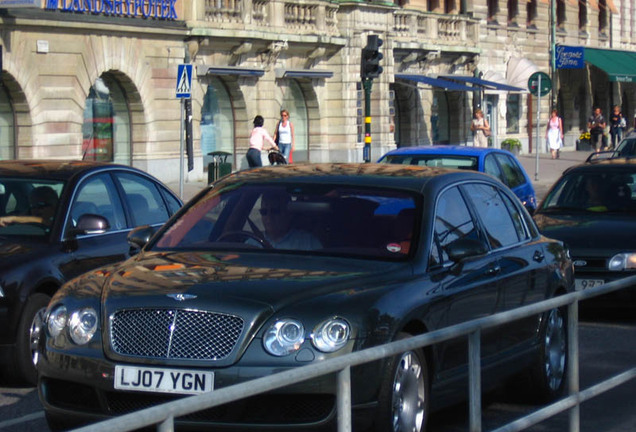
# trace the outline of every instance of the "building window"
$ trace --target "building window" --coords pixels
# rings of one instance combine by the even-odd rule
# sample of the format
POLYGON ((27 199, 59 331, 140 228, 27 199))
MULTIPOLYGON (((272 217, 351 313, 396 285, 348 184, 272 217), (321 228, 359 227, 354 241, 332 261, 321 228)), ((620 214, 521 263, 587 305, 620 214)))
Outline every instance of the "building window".
POLYGON ((440 1, 441 0, 427 0, 427 5, 429 13, 430 12, 441 12, 440 1))
POLYGON ((0 86, 0 160, 15 159, 15 140, 14 117, 12 104, 4 86, 0 86))
POLYGON ((227 153, 234 154, 234 116, 230 96, 224 84, 216 77, 212 77, 207 87, 201 111, 201 121, 200 125, 201 137, 201 152, 203 157, 204 169, 207 169, 208 164, 214 159, 209 153, 222 151, 227 153))
POLYGON ((497 14, 499 10, 499 5, 498 0, 487 0, 488 12, 487 18, 487 22, 491 24, 497 24, 497 14))
POLYGON ((565 31, 566 19, 566 12, 565 1, 563 0, 558 0, 556 3, 556 24, 557 30, 561 31, 565 31))
POLYGON ((579 24, 579 31, 581 32, 585 32, 587 27, 587 6, 586 8, 585 2, 580 1, 578 2, 579 6, 578 18, 579 24))
POLYGON ((598 29, 600 34, 605 36, 607 35, 608 25, 608 8, 606 0, 599 0, 599 13, 598 17, 599 23, 598 29))
POLYGON ((517 21, 519 13, 518 4, 518 0, 508 0, 508 26, 516 27, 518 26, 518 22, 517 21))
POLYGON ((537 28, 535 22, 537 15, 537 6, 536 1, 538 0, 531 0, 527 2, 526 7, 527 23, 526 21, 527 28, 535 29, 537 28))
POLYGON ((130 163, 131 132, 130 127, 130 115, 127 101, 123 89, 113 78, 106 74, 96 80, 95 84, 91 88, 85 105, 82 131, 83 135, 82 150, 83 159, 90 160, 126 163, 130 163))
POLYGON ((507 97, 506 104, 506 133, 511 134, 519 133, 520 111, 520 94, 509 93, 507 97))

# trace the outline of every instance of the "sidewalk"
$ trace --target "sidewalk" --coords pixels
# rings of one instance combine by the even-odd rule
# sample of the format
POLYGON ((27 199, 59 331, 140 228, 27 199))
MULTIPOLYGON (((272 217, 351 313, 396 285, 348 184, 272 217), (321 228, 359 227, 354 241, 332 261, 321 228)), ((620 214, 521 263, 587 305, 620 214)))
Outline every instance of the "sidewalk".
POLYGON ((532 182, 539 201, 543 198, 549 189, 567 168, 584 162, 591 152, 571 150, 573 151, 561 151, 559 159, 551 159, 550 153, 539 154, 538 169, 537 173, 537 159, 535 154, 520 155, 518 158, 532 182))
MULTIPOLYGON (((536 176, 536 155, 532 154, 528 155, 520 155, 518 158, 531 180, 536 192, 538 200, 541 200, 552 185, 560 176, 564 170, 573 165, 584 162, 590 154, 589 152, 579 151, 571 150, 573 151, 561 151, 559 159, 552 160, 549 153, 539 154, 538 176, 536 176)), ((184 182, 182 200, 187 201, 206 186, 206 182, 202 181, 184 182)), ((175 193, 179 194, 179 182, 172 182, 167 184, 175 193)))

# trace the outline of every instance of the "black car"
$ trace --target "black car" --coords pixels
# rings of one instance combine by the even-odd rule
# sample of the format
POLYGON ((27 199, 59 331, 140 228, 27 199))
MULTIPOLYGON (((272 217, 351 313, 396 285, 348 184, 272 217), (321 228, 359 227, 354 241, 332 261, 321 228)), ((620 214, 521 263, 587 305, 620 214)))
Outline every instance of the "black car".
MULTIPOLYGON (((542 232, 547 236, 562 240, 569 248, 575 267, 575 285, 577 290, 594 287, 617 279, 636 274, 636 195, 634 190, 636 185, 636 159, 611 158, 599 159, 572 167, 564 172, 560 179, 553 185, 535 214, 535 220, 542 232)), ((587 306, 606 307, 634 306, 634 290, 620 290, 609 295, 594 298, 584 303, 587 306)))
MULTIPOLYGON (((52 300, 46 312, 47 336, 41 340, 39 393, 49 424, 54 430, 75 422, 89 422, 192 394, 205 392, 517 307, 569 292, 572 285, 573 266, 562 243, 541 236, 526 210, 510 190, 490 176, 478 172, 426 167, 373 164, 302 164, 263 168, 235 173, 207 187, 151 238, 152 228, 139 227, 130 234, 130 241, 144 248, 126 262, 97 269, 65 285, 52 300)), ((352 369, 352 398, 357 422, 383 432, 393 430, 424 431, 430 410, 466 398, 467 344, 463 338, 352 369)), ((554 397, 563 389, 567 351, 564 310, 559 309, 482 333, 484 388, 502 384, 504 378, 523 371, 533 378, 524 393, 535 390, 537 396, 554 397)), ((276 425, 294 431, 332 426, 335 419, 335 376, 331 375, 177 420, 182 425, 252 431, 276 425)))
POLYGON ((0 362, 7 378, 14 381, 24 381, 35 384, 37 380, 35 365, 38 359, 37 342, 42 326, 43 313, 51 297, 63 283, 93 268, 125 259, 130 256, 130 247, 126 238, 131 229, 139 225, 161 225, 182 205, 180 199, 156 179, 141 171, 130 167, 103 163, 75 161, 15 160, 0 162, 0 362))

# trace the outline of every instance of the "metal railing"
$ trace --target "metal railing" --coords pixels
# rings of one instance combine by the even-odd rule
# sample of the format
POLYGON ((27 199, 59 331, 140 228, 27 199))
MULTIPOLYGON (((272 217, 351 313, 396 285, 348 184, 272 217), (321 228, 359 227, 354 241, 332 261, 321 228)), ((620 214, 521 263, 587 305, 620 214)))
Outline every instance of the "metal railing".
POLYGON ((481 417, 480 336, 482 330, 502 325, 512 321, 536 315, 549 310, 567 305, 568 358, 567 397, 496 429, 491 432, 510 432, 522 430, 569 409, 569 432, 578 432, 580 428, 580 403, 612 389, 636 377, 636 366, 582 391, 579 390, 578 305, 580 301, 636 285, 636 276, 631 276, 590 289, 567 294, 526 306, 379 346, 231 386, 201 395, 188 397, 90 425, 76 430, 86 432, 128 431, 156 424, 158 432, 174 431, 174 419, 206 409, 329 374, 337 373, 337 424, 339 432, 350 432, 352 427, 350 373, 351 367, 463 336, 468 336, 469 352, 469 431, 476 432, 482 431, 481 417))

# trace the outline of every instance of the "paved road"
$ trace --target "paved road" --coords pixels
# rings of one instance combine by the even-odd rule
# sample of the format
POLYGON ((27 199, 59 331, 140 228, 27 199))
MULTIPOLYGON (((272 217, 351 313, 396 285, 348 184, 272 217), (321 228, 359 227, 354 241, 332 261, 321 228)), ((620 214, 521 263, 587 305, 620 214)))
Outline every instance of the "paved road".
MULTIPOLYGON (((631 316, 622 318, 601 318, 593 317, 580 325, 580 372, 581 390, 586 388, 636 365, 636 346, 633 342, 636 336, 636 318, 631 316)), ((604 395, 583 403, 581 411, 581 432, 636 432, 636 412, 633 408, 634 396, 636 392, 636 378, 604 395)), ((18 388, 4 387, 0 382, 0 432, 48 431, 37 393, 34 388, 18 388)), ((509 400, 509 395, 500 392, 488 396, 483 403, 483 430, 488 431, 538 408, 509 400)), ((464 404, 433 414, 428 432, 462 432, 468 430, 468 407, 464 404)), ((556 417, 534 426, 527 430, 537 432, 562 432, 568 430, 568 414, 561 414, 556 417)))

